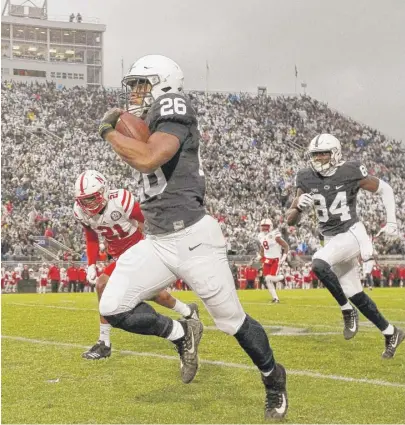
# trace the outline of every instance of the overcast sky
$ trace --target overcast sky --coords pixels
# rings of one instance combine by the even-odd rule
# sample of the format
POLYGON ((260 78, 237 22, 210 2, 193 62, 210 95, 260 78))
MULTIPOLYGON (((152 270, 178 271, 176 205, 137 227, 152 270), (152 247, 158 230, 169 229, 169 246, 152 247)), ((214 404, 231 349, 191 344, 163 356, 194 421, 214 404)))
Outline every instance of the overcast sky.
POLYGON ((185 75, 186 89, 204 89, 206 84, 206 60, 209 65, 209 90, 256 91, 258 85, 266 86, 269 93, 293 93, 295 86, 295 64, 298 70, 297 90, 301 90, 301 81, 307 82, 307 93, 313 97, 326 102, 332 107, 389 135, 405 140, 405 0, 161 0, 147 1, 125 0, 48 0, 49 15, 63 15, 80 12, 83 16, 99 18, 107 27, 105 38, 105 86, 119 86, 121 78, 121 58, 124 58, 125 71, 136 58, 148 54, 164 54, 179 63, 185 75))

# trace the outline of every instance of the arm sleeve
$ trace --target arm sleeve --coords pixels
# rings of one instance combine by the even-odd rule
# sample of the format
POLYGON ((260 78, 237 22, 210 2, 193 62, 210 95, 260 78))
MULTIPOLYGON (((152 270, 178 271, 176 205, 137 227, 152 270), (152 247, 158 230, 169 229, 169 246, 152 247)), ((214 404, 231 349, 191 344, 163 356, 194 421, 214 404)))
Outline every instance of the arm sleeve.
POLYGON ((97 233, 93 230, 88 227, 84 227, 84 229, 86 241, 87 255, 88 261, 88 265, 96 264, 99 248, 99 242, 97 233))
POLYGON ((144 217, 140 207, 140 204, 136 202, 135 202, 129 217, 130 219, 134 219, 140 223, 144 223, 144 217))

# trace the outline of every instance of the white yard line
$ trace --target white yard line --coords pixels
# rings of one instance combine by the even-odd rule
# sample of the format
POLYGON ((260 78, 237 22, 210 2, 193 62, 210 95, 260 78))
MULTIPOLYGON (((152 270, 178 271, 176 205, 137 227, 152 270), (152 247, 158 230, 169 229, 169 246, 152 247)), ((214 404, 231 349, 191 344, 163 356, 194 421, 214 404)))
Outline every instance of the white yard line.
MULTIPOLYGON (((338 305, 334 306, 328 305, 322 305, 308 304, 310 305, 302 304, 281 304, 283 305, 296 308, 297 307, 301 307, 317 309, 322 308, 339 310, 339 309, 338 305)), ((281 305, 279 304, 274 304, 267 302, 242 302, 243 305, 260 305, 269 307, 273 308, 277 308, 281 305)), ((405 313, 405 307, 404 309, 396 308, 384 308, 386 307, 380 309, 383 311, 397 311, 405 313)))
MULTIPOLYGON (((301 323, 297 324, 288 322, 266 321, 262 321, 263 328, 274 329, 282 327, 297 328, 303 330, 300 332, 289 332, 285 330, 276 331, 272 333, 273 335, 290 336, 306 336, 327 335, 340 334, 342 326, 338 325, 334 326, 329 325, 317 324, 301 323), (335 332, 305 332, 303 331, 308 328, 318 328, 335 330, 335 332)), ((7 303, 10 305, 28 307, 57 309, 75 311, 94 311, 98 312, 98 308, 87 308, 60 306, 49 304, 25 303, 7 303)), ((367 331, 371 330, 374 330, 374 325, 367 321, 360 321, 361 326, 367 327, 367 331)), ((405 324, 405 321, 391 321, 391 323, 400 325, 405 324)), ((217 330, 215 326, 206 326, 205 329, 210 330, 217 330)), ((261 302, 256 304, 262 304, 261 302)))
MULTIPOLYGON (((303 376, 318 379, 324 379, 338 381, 367 384, 378 386, 401 388, 405 388, 405 384, 384 381, 375 379, 359 378, 345 377, 347 376, 330 375, 304 370, 288 370, 288 375, 303 376)), ((27 343, 46 345, 79 349, 87 349, 90 347, 87 346, 76 344, 42 340, 32 339, 22 337, 1 335, 1 337, 5 339, 27 343)), ((178 357, 145 352, 138 352, 127 350, 119 350, 113 349, 113 351, 123 355, 131 355, 141 357, 157 358, 166 360, 179 361, 178 357)), ((234 368, 248 370, 257 370, 256 367, 240 364, 220 361, 204 360, 200 360, 200 363, 222 367, 234 368)))

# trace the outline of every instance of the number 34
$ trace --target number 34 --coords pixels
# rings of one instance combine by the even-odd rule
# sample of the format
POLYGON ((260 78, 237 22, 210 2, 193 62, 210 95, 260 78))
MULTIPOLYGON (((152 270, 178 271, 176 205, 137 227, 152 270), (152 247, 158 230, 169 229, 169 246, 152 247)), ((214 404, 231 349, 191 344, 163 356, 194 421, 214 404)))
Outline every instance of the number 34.
POLYGON ((186 107, 185 100, 182 98, 165 98, 160 101, 161 108, 160 112, 161 116, 171 115, 175 113, 181 115, 185 115, 186 113, 186 107))

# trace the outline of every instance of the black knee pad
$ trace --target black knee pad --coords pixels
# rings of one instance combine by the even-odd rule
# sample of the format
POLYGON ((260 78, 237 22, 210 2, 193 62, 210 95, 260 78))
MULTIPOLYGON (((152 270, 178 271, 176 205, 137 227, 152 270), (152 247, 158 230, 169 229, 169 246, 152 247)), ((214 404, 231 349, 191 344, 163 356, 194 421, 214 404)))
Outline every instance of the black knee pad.
POLYGON ((142 302, 132 309, 132 310, 114 315, 102 316, 114 327, 122 329, 128 332, 145 335, 153 335, 165 338, 170 334, 173 328, 173 320, 156 312, 149 304, 142 302))
POLYGON ((314 259, 312 262, 312 270, 321 281, 323 276, 327 276, 331 270, 331 266, 325 261, 321 259, 314 259))
POLYGON ((247 315, 242 325, 238 331, 234 336, 240 345, 249 356, 253 362, 261 371, 266 372, 270 371, 275 367, 275 362, 272 351, 270 346, 268 337, 263 328, 262 325, 248 315, 247 315))

